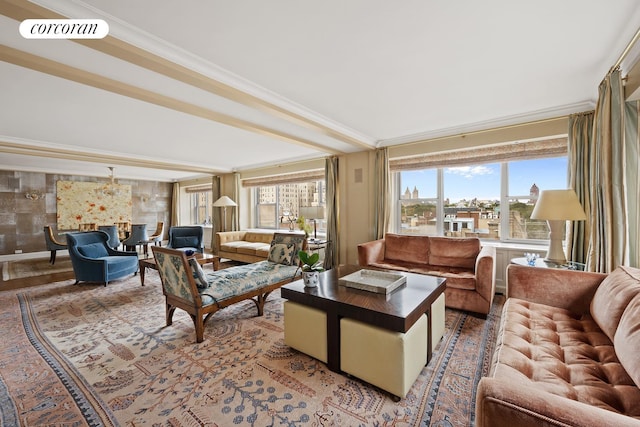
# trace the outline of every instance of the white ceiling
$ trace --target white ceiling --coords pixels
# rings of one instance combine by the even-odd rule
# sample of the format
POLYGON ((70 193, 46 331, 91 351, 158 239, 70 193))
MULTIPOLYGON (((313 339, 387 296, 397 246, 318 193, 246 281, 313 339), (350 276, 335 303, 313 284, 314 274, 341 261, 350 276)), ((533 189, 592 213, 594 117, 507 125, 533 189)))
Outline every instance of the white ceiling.
POLYGON ((169 100, 170 108, 158 100, 150 102, 47 73, 41 66, 26 67, 0 57, 0 169, 40 171, 108 176, 107 166, 115 166, 118 177, 171 181, 320 157, 564 115, 593 108, 598 85, 640 27, 640 9, 636 0, 545 0, 518 3, 512 0, 459 1, 409 0, 242 1, 200 0, 36 0, 0 0, 0 44, 120 82, 133 91, 169 100), (120 59, 71 40, 24 40, 17 31, 21 19, 6 6, 12 2, 29 11, 34 3, 69 18, 101 18, 110 24, 110 36, 194 71, 206 83, 204 89, 143 63, 140 57, 120 59), (210 90, 219 81, 234 88, 224 93, 210 90), (71 155, 84 161, 58 159, 71 155))

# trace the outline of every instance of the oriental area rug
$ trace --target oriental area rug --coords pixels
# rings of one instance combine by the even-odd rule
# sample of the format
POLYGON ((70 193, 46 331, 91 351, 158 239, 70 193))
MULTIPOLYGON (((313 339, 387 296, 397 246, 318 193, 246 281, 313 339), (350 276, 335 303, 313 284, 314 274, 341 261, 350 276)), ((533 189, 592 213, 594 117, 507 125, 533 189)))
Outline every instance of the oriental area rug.
POLYGON ((18 290, 0 292, 0 317, 3 335, 0 345, 0 421, 2 426, 232 426, 473 426, 475 390, 480 377, 488 372, 497 332, 503 297, 497 297, 491 314, 484 320, 459 311, 446 309, 446 335, 406 397, 395 403, 390 395, 361 381, 328 370, 324 364, 286 346, 283 339, 283 301, 277 292, 269 297, 262 317, 258 317, 253 302, 245 301, 216 313, 205 326, 205 342, 196 345, 193 322, 185 312, 176 311, 173 326, 165 327, 164 300, 157 271, 149 271, 142 287, 138 276, 107 285, 74 285, 72 280, 18 290))

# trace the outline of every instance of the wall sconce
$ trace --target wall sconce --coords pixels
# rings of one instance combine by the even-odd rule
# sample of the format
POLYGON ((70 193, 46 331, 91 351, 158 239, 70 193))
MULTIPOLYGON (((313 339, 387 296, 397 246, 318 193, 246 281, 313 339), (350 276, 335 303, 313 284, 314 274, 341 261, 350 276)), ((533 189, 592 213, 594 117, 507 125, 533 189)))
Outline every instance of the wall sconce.
POLYGON ((38 200, 44 197, 44 194, 41 192, 37 190, 30 190, 26 192, 25 193, 25 198, 31 200, 38 200))

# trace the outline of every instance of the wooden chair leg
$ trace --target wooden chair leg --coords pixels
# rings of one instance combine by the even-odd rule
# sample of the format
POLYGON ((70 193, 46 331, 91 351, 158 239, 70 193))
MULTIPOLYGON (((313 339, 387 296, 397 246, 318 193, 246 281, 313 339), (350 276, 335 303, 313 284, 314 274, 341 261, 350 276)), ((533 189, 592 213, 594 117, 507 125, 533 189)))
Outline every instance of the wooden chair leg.
POLYGON ((168 304, 166 304, 166 326, 171 326, 172 324, 172 318, 175 311, 176 307, 173 307, 168 304))
POLYGON ((199 312, 198 314, 192 316, 193 321, 195 326, 196 338, 196 342, 199 343, 203 342, 204 338, 203 339, 204 331, 204 321, 202 316, 199 312))
POLYGON ((51 250, 50 259, 50 264, 55 264, 56 256, 57 251, 55 250, 51 250))

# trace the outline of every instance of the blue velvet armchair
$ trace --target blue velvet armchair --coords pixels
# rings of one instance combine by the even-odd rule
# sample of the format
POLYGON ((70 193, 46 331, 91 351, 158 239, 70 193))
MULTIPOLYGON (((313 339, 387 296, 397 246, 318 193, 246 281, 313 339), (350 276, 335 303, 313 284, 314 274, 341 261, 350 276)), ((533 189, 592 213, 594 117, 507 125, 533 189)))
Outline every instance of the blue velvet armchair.
POLYGON ((203 253, 204 251, 204 238, 203 240, 204 230, 202 226, 174 226, 169 228, 169 235, 168 248, 184 250, 192 250, 196 252, 203 253))
POLYGON ((139 268, 137 252, 116 251, 108 246, 109 236, 103 230, 70 234, 66 234, 68 249, 76 279, 76 284, 82 281, 103 283, 105 287, 109 281, 119 279, 131 274, 136 274, 139 268))

